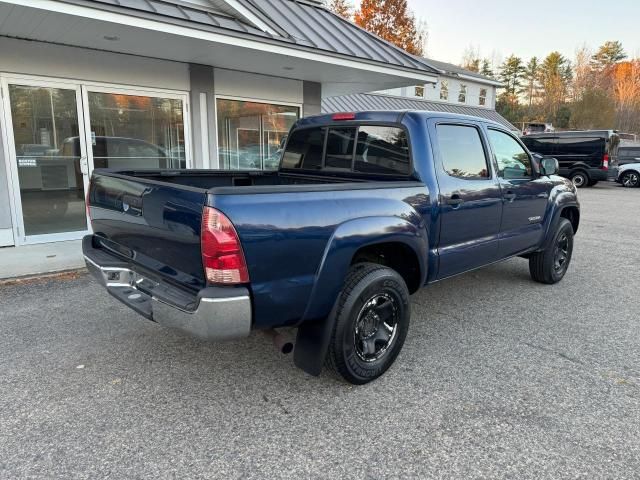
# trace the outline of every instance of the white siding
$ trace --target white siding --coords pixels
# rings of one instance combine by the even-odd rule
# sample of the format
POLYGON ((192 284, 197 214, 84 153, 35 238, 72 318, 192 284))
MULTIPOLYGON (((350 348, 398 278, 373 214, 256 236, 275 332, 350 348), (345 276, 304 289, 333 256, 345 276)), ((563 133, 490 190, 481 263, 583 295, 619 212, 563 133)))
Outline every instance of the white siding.
POLYGON ((224 69, 215 69, 214 72, 216 95, 251 99, 268 103, 284 103, 303 104, 303 81, 282 78, 224 69))
POLYGON ((25 74, 118 84, 185 91, 189 91, 189 77, 188 64, 147 58, 37 42, 32 42, 0 37, 0 71, 7 73, 25 74))
POLYGON ((447 77, 441 76, 438 80, 437 84, 428 84, 424 86, 424 97, 419 97, 415 96, 415 87, 409 87, 399 88, 381 91, 376 93, 413 98, 423 98, 430 101, 445 101, 440 99, 441 84, 442 80, 448 81, 449 93, 447 103, 459 104, 458 99, 461 84, 467 85, 467 92, 465 105, 474 106, 479 106, 480 90, 484 88, 487 92, 485 108, 495 109, 496 87, 468 80, 463 80, 453 77, 447 77))

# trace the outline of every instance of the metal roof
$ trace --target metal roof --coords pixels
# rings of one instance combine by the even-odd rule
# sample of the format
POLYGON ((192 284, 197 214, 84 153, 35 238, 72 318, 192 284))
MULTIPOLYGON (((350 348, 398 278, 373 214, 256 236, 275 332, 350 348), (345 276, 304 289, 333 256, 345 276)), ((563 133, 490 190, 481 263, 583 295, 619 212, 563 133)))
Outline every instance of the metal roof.
POLYGON ((457 65, 427 58, 424 58, 424 62, 435 68, 449 74, 460 75, 464 75, 475 78, 479 80, 483 80, 492 83, 498 82, 492 78, 470 70, 464 68, 457 65))
POLYGON ((499 123, 513 131, 519 131, 517 128, 493 109, 463 105, 393 96, 377 94, 354 94, 327 98, 322 100, 322 112, 327 113, 350 111, 408 110, 432 111, 468 115, 487 119, 499 123))
POLYGON ((199 29, 219 32, 224 31, 231 35, 260 37, 267 41, 285 43, 290 46, 323 51, 401 68, 436 74, 438 72, 423 59, 412 55, 347 21, 329 11, 321 5, 314 2, 299 0, 236 0, 240 5, 249 10, 273 30, 276 34, 264 31, 244 19, 242 15, 228 16, 228 10, 219 9, 203 7, 197 4, 164 0, 60 0, 66 3, 79 4, 145 18, 149 18, 199 29))

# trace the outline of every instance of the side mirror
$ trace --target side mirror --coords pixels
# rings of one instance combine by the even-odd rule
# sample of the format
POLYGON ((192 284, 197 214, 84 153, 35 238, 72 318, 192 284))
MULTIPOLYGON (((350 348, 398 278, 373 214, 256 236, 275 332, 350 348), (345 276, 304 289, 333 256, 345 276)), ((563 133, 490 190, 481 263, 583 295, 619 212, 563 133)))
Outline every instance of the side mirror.
POLYGON ((559 161, 555 158, 548 157, 541 159, 540 170, 541 175, 549 176, 552 175, 556 175, 559 171, 559 161))

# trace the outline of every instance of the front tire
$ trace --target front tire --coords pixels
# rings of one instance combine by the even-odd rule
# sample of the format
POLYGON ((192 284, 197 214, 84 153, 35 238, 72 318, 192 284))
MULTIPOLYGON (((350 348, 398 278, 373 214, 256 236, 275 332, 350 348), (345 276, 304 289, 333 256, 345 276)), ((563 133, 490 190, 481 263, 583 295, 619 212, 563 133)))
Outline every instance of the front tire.
POLYGON ((369 263, 361 263, 351 267, 338 301, 338 307, 335 313, 335 323, 325 363, 327 367, 341 376, 349 383, 361 385, 376 379, 388 370, 397 357, 404 343, 409 328, 410 316, 409 291, 403 279, 396 271, 381 265, 369 263))
POLYGON ((637 188, 640 184, 640 173, 633 171, 624 172, 620 178, 620 182, 624 188, 637 188))
POLYGON ((553 284, 557 283, 563 279, 567 271, 571 261, 574 241, 574 234, 572 224, 565 218, 561 218, 552 240, 545 250, 535 253, 530 257, 529 262, 530 275, 534 281, 546 284, 553 284))

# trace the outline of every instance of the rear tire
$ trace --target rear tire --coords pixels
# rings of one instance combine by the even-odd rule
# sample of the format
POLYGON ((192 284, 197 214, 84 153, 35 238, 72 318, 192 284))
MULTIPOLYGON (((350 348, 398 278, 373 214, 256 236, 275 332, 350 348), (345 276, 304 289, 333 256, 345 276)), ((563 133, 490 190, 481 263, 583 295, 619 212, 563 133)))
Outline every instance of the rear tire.
POLYGON ((637 188, 640 184, 640 173, 633 171, 627 171, 622 174, 620 178, 620 182, 624 188, 637 188))
POLYGON ((530 275, 534 281, 546 284, 553 284, 557 283, 563 279, 567 271, 571 261, 573 249, 574 237, 573 228, 569 220, 565 218, 561 218, 552 240, 545 250, 535 253, 530 257, 529 262, 530 275))
POLYGON ((578 170, 571 173, 570 178, 576 188, 583 188, 589 186, 590 181, 591 181, 589 176, 587 172, 583 170, 578 170))
POLYGON ((597 180, 591 180, 588 185, 590 187, 592 187, 598 184, 600 182, 597 180))
POLYGON ((328 368, 338 374, 347 382, 357 385, 365 384, 381 376, 394 362, 403 346, 409 328, 410 316, 409 291, 403 279, 396 271, 381 265, 369 263, 361 263, 351 267, 338 301, 333 331, 325 363, 328 368))

